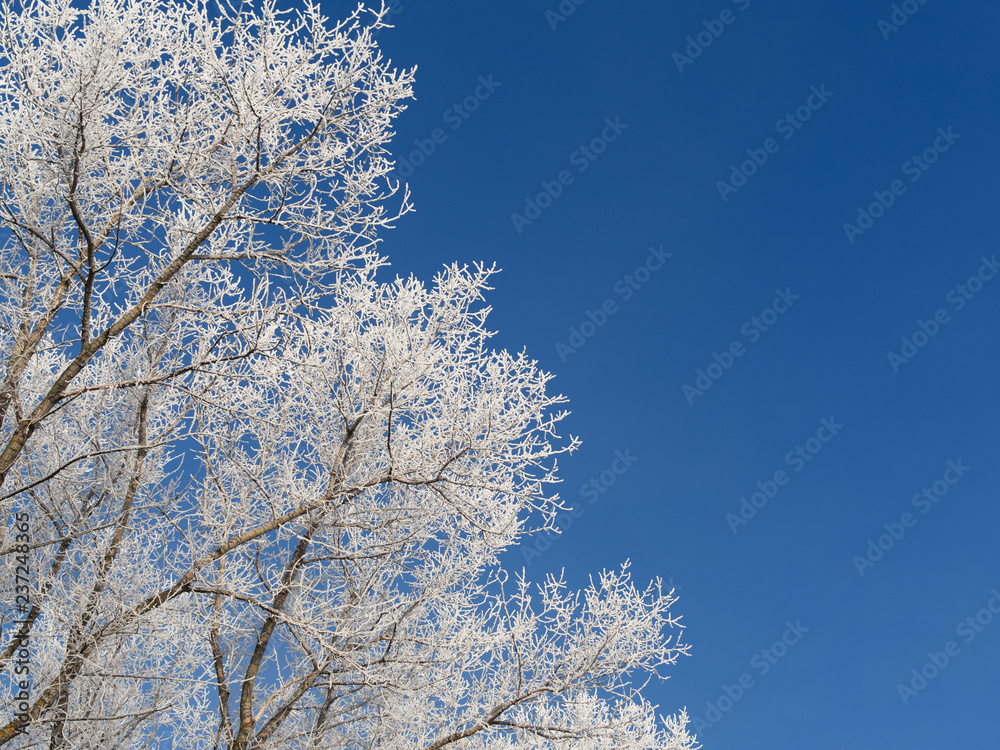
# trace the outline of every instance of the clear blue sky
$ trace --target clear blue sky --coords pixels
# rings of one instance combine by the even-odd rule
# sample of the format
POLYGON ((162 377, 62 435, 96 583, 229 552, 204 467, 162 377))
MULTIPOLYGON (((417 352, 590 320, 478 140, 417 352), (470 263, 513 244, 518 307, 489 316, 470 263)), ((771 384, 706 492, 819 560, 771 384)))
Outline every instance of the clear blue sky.
MULTIPOLYGON (((497 347, 528 351, 557 376, 553 386, 572 400, 568 427, 585 445, 563 464, 562 496, 583 511, 538 557, 512 549, 506 562, 538 579, 563 567, 571 583, 631 557, 635 578, 673 580, 694 652, 647 694, 667 712, 682 706, 711 726, 700 732, 705 748, 907 750, 996 746, 1000 679, 1000 525, 997 499, 1000 332, 998 76, 1000 5, 917 0, 889 2, 782 3, 754 0, 653 3, 583 2, 564 17, 557 0, 511 3, 395 0, 395 27, 379 36, 386 53, 401 66, 418 65, 416 99, 399 119, 393 151, 404 159, 416 209, 383 244, 396 272, 430 277, 444 262, 496 261, 503 269, 491 298, 497 347)), ((330 2, 329 15, 342 16, 352 4, 330 2)))

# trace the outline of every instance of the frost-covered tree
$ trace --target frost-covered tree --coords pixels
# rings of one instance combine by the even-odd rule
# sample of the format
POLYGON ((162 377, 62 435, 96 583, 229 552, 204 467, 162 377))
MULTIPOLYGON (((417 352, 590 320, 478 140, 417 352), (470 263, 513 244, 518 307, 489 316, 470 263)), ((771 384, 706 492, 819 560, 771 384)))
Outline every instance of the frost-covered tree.
POLYGON ((39 0, 0 7, 0 356, 5 366, 0 391, 0 670, 4 701, 0 746, 62 748, 371 748, 429 750, 445 747, 691 748, 685 714, 660 718, 638 691, 683 652, 671 592, 633 586, 627 568, 602 574, 580 593, 552 578, 535 587, 502 571, 498 555, 536 527, 550 527, 561 505, 551 489, 558 456, 577 444, 556 434, 563 398, 545 393, 550 377, 524 355, 490 349, 483 296, 494 268, 451 266, 426 285, 414 279, 378 281, 377 233, 409 210, 406 191, 388 178, 390 123, 411 93, 412 71, 395 70, 372 41, 387 12, 362 8, 333 25, 313 2, 286 14, 270 0, 235 7, 174 0, 39 0))

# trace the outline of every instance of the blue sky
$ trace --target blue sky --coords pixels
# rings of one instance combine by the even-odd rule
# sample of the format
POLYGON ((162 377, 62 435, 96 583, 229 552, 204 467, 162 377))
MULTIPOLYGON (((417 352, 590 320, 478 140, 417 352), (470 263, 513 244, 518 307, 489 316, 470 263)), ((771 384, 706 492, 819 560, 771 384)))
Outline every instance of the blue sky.
MULTIPOLYGON (((998 6, 986 3, 709 1, 641 4, 550 0, 504 4, 395 0, 394 28, 379 35, 385 53, 401 66, 417 66, 416 98, 399 119, 393 145, 417 208, 384 238, 394 272, 429 277, 446 262, 495 261, 503 268, 490 299, 496 346, 527 351, 557 376, 552 385, 572 400, 568 428, 584 446, 563 464, 561 496, 580 510, 561 536, 509 552, 506 562, 538 579, 564 568, 572 584, 628 558, 640 583, 658 575, 677 586, 692 653, 647 694, 667 712, 688 705, 706 748, 912 749, 996 745, 994 714, 1000 698, 1000 557, 997 533, 1000 279, 998 225, 998 6)), ((345 15, 351 3, 328 3, 329 16, 345 15)))

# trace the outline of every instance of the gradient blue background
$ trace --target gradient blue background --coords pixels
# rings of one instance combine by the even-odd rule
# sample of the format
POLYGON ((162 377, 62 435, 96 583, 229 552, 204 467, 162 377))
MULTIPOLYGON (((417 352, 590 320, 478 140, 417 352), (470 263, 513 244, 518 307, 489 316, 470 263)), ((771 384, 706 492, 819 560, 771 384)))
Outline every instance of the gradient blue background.
MULTIPOLYGON (((706 748, 835 749, 996 747, 1000 690, 1000 615, 967 644, 954 628, 985 606, 1000 581, 998 450, 1000 275, 957 313, 944 297, 999 251, 998 5, 929 0, 887 41, 876 24, 893 13, 891 2, 764 2, 623 3, 587 0, 554 29, 545 15, 559 0, 507 3, 395 0, 393 24, 378 37, 386 54, 402 67, 418 66, 415 100, 399 119, 393 152, 406 157, 438 127, 447 137, 408 178, 417 209, 384 238, 393 273, 430 276, 446 262, 496 261, 503 270, 489 299, 497 348, 526 349, 556 376, 552 387, 572 399, 566 430, 583 438, 583 448, 562 464, 562 497, 585 510, 543 554, 529 560, 516 548, 505 561, 536 579, 564 568, 572 585, 629 557, 639 583, 659 575, 677 587, 692 653, 646 694, 667 713, 685 705, 697 718, 746 672, 756 684, 700 738, 706 748), (801 299, 692 406, 680 389, 740 335, 740 328, 788 286, 801 299), (952 310, 951 322, 896 374, 886 356, 941 306, 952 310), (842 225, 898 178, 908 189, 864 236, 849 244, 842 225), (734 536, 725 517, 779 468, 793 479, 734 536), (919 520, 862 578, 851 559, 909 509, 919 520), (769 137, 777 137, 780 150, 725 203, 715 185, 769 137), (520 234, 509 216, 565 168, 575 181, 520 234), (952 639, 962 651, 906 706, 896 687, 952 639), (610 296, 620 308, 579 351, 562 361, 554 347, 610 296), (736 20, 681 73, 671 57, 727 7, 736 20), (910 500, 958 458, 972 468, 926 516, 910 500), (625 303, 612 287, 660 245, 674 257, 625 303), (775 132, 775 123, 823 84, 834 94, 789 141, 775 132), (902 165, 949 126, 962 137, 914 184, 902 165), (799 473, 784 458, 832 416, 845 428, 799 473), (810 631, 763 677, 750 661, 798 619, 810 631), (615 116, 629 128, 582 174, 569 161, 615 116), (579 489, 627 448, 638 460, 590 505, 579 489), (445 114, 490 75, 501 84, 456 130, 445 114)), ((329 16, 342 16, 353 4, 327 2, 329 16)))

